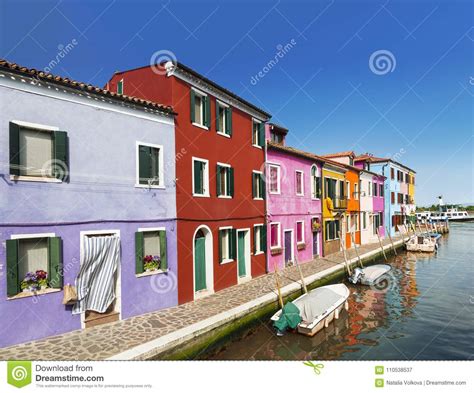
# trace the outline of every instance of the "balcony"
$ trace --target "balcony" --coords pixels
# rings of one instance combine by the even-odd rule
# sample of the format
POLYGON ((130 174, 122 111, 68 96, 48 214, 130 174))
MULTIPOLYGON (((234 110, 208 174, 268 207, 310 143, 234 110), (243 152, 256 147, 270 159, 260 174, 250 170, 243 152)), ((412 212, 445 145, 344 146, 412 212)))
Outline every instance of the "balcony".
POLYGON ((334 209, 347 209, 347 199, 343 198, 339 198, 337 197, 332 199, 333 203, 334 209))

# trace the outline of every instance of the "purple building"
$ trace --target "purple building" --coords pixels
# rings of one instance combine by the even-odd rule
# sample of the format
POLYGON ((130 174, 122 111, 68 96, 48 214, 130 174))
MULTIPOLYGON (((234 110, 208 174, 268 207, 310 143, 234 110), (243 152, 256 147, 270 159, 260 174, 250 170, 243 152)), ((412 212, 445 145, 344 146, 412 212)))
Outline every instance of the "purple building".
POLYGON ((0 160, 2 170, 0 188, 0 237, 2 244, 0 248, 0 348, 11 345, 131 317, 177 304, 176 223, 174 114, 171 108, 147 101, 139 100, 61 78, 52 79, 41 73, 0 60, 0 91, 2 106, 0 117, 0 160), (65 284, 77 285, 78 301, 74 306, 62 304, 65 284))
POLYGON ((321 206, 322 191, 321 172, 321 161, 314 155, 285 146, 285 138, 288 131, 282 127, 272 124, 266 124, 266 131, 267 145, 266 160, 267 184, 266 188, 267 200, 267 217, 268 221, 267 230, 268 271, 274 271, 276 264, 280 270, 290 264, 307 262, 322 255, 321 206))

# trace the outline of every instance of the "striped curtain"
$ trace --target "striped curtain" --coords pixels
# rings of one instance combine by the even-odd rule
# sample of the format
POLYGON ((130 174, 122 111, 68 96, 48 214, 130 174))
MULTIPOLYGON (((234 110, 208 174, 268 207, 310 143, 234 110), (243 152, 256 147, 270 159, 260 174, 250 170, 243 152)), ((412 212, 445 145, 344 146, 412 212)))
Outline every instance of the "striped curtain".
POLYGON ((115 236, 85 236, 83 242, 83 251, 81 261, 81 268, 78 276, 75 282, 77 291, 78 299, 73 308, 72 314, 79 314, 89 310, 95 311, 99 313, 104 313, 115 299, 115 274, 119 263, 120 251, 120 239, 115 236))

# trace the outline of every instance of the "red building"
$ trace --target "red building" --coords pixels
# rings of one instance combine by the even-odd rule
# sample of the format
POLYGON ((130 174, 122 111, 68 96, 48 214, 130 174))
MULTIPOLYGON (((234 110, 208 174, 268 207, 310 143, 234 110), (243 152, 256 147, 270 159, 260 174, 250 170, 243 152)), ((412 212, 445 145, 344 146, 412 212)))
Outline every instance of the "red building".
MULTIPOLYGON (((108 90, 116 91, 172 106, 177 114, 175 119, 176 135, 176 189, 177 198, 178 238, 178 295, 179 303, 187 302, 266 273, 266 248, 264 171, 264 123, 270 118, 269 114, 182 64, 168 63, 158 66, 147 66, 122 72, 116 72, 108 84, 108 90)), ((165 157, 165 162, 174 157, 165 157)))

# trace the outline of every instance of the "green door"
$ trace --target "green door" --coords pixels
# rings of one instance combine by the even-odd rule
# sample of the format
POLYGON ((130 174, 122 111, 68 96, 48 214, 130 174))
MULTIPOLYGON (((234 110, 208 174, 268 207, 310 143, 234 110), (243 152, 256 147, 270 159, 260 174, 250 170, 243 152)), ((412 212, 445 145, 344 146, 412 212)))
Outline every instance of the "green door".
POLYGON ((195 291, 199 291, 205 289, 206 289, 206 268, 205 264, 206 260, 205 249, 205 237, 200 237, 195 239, 195 291))
POLYGON ((238 232, 238 271, 239 277, 245 277, 246 275, 246 270, 245 249, 245 232, 238 232))

